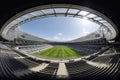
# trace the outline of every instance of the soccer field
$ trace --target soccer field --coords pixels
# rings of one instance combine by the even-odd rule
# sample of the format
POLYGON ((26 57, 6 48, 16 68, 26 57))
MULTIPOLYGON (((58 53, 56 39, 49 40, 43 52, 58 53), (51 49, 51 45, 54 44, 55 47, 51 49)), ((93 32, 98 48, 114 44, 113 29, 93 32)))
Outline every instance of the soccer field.
POLYGON ((65 58, 63 59, 68 58, 75 58, 80 57, 84 55, 82 52, 79 52, 70 48, 66 46, 55 46, 53 47, 43 51, 32 54, 33 55, 39 57, 53 58, 63 58, 61 59, 65 58))

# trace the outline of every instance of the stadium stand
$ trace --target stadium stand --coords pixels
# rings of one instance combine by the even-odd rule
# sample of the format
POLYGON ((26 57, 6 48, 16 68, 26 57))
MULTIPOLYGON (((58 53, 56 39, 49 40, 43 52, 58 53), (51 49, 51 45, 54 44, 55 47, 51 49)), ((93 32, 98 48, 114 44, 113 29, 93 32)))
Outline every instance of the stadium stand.
MULTIPOLYGON (((103 48, 101 49, 101 45, 98 47, 94 45, 94 46, 92 45, 91 47, 86 45, 83 45, 81 46, 83 51, 84 51, 85 53, 88 48, 94 52, 94 49, 101 51, 102 53, 99 52, 99 53, 92 54, 92 51, 90 57, 84 58, 78 61, 69 62, 65 63, 65 65, 67 69, 69 76, 65 79, 76 80, 81 80, 94 79, 94 80, 101 79, 101 80, 106 79, 112 80, 113 79, 117 79, 119 76, 120 75, 119 70, 120 66, 119 65, 120 61, 119 57, 120 57, 119 51, 115 49, 114 45, 108 47, 108 45, 107 44, 107 48, 103 48), (91 56, 95 56, 91 58, 90 58, 91 56), (99 47, 100 49, 98 49, 99 47), (98 48, 95 48, 96 47, 98 48)), ((35 80, 44 79, 57 80, 61 79, 64 80, 64 78, 59 78, 58 79, 57 74, 59 63, 52 63, 44 61, 38 61, 33 59, 29 57, 23 56, 18 53, 14 52, 12 49, 1 43, 0 46, 1 46, 0 51, 0 64, 1 64, 0 68, 1 72, 0 71, 0 76, 2 80, 9 79, 31 79, 29 80, 37 79, 35 80), (32 68, 33 68, 43 63, 49 64, 44 68, 36 72, 29 69, 32 68), (22 76, 19 72, 19 70, 22 74, 23 72, 22 76)), ((41 46, 39 45, 31 45, 27 46, 18 46, 20 47, 32 49, 32 48, 36 50, 35 48, 37 48, 41 46)), ((76 48, 76 44, 74 44, 74 45, 76 48)), ((80 46, 77 46, 77 47, 81 47, 80 46)), ((89 49, 88 52, 90 52, 89 49)))

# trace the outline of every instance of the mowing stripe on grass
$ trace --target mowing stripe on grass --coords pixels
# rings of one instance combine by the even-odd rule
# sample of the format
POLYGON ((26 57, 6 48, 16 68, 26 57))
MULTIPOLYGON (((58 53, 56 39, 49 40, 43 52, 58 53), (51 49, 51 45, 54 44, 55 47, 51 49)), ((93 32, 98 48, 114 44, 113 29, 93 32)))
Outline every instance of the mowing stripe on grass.
POLYGON ((34 53, 33 55, 40 57, 40 56, 44 57, 53 58, 67 58, 78 57, 83 56, 83 53, 77 51, 68 47, 64 46, 55 46, 51 48, 43 51, 41 52, 34 53))

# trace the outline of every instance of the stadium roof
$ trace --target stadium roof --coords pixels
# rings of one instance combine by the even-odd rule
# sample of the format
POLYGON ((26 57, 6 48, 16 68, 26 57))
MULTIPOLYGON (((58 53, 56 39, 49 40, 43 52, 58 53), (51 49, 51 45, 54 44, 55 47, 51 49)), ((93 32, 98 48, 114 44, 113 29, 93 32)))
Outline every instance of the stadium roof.
POLYGON ((5 38, 9 38, 6 36, 9 30, 12 29, 14 30, 16 27, 20 26, 20 25, 33 20, 46 17, 57 16, 55 17, 59 16, 70 17, 74 17, 86 19, 96 23, 100 25, 101 26, 105 27, 105 28, 110 35, 109 34, 109 39, 111 39, 115 38, 117 34, 116 31, 117 30, 115 24, 109 19, 102 14, 92 9, 86 7, 80 6, 69 4, 49 4, 51 5, 46 5, 34 7, 26 10, 20 13, 19 13, 11 18, 11 19, 7 21, 9 22, 6 22, 5 26, 3 26, 4 28, 2 32, 2 36, 5 38))
MULTIPOLYGON (((52 0, 54 1, 48 0, 39 0, 41 1, 37 0, 39 1, 31 0, 32 1, 19 0, 12 2, 14 1, 3 0, 5 1, 1 1, 0 4, 1 4, 0 7, 1 12, 0 15, 1 15, 0 22, 0 26, 3 27, 3 25, 6 26, 5 24, 8 19, 9 19, 18 13, 22 12, 22 11, 33 7, 38 6, 49 4, 64 4, 62 3, 67 4, 80 5, 88 7, 97 11, 104 14, 106 16, 111 20, 114 22, 117 27, 118 31, 116 32, 118 32, 120 28, 119 29, 120 24, 119 21, 119 17, 118 17, 120 13, 119 12, 118 6, 119 7, 118 1, 110 0, 109 3, 109 4, 101 0, 90 0, 92 1, 86 0, 68 0, 70 1, 66 0, 52 0), (5 6, 7 5, 8 7, 5 6)), ((119 37, 117 37, 116 40, 119 40, 119 37)))

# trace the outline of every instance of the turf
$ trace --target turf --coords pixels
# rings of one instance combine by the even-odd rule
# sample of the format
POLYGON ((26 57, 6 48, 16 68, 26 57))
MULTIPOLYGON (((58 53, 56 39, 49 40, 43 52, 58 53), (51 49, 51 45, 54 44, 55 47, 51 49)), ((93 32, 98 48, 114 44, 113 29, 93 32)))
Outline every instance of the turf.
POLYGON ((38 57, 42 57, 53 58, 75 58, 80 57, 84 55, 84 53, 80 52, 77 51, 70 48, 66 46, 55 46, 53 47, 43 51, 32 54, 33 55, 38 57))

